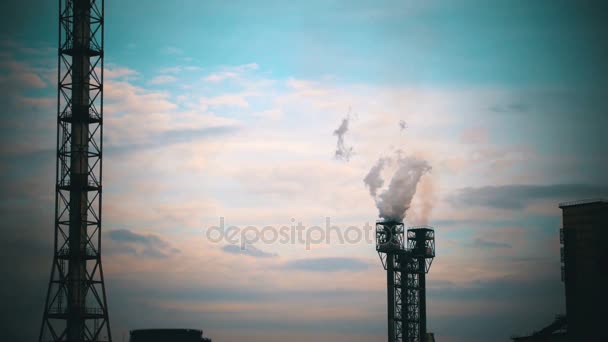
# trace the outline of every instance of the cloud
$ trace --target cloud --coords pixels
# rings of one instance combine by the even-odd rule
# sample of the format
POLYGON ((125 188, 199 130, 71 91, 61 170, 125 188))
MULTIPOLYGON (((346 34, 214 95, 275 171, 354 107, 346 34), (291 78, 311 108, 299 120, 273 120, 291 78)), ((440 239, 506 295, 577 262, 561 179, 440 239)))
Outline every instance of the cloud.
MULTIPOLYGON (((228 95, 210 99, 207 104, 185 101, 174 101, 170 93, 165 91, 154 90, 135 85, 125 80, 110 80, 106 83, 105 98, 106 128, 104 137, 108 146, 145 145, 152 145, 160 143, 169 143, 228 131, 238 124, 237 120, 220 116, 206 111, 208 105, 227 105, 231 103, 242 106, 244 99, 228 95), (177 137, 180 139, 164 139, 177 137), (147 125, 140 125, 144 121, 147 125)), ((170 75, 164 75, 163 81, 171 80, 170 75)))
POLYGON ((523 279, 511 277, 505 277, 481 281, 475 281, 460 285, 439 284, 431 277, 427 278, 427 298, 432 298, 427 307, 429 315, 429 320, 436 321, 434 331, 440 336, 459 336, 453 340, 481 341, 508 340, 508 334, 521 333, 545 326, 553 316, 564 311, 563 286, 558 277, 536 277, 532 279, 523 279))
POLYGON ((475 280, 462 285, 436 284, 432 280, 429 285, 428 294, 438 299, 486 300, 495 299, 501 301, 510 301, 514 298, 530 299, 534 298, 543 300, 547 302, 555 299, 561 296, 561 284, 552 277, 545 276, 531 279, 523 279, 512 276, 505 276, 491 279, 475 280), (549 289, 551 293, 546 293, 549 289))
POLYGON ((290 261, 283 265, 283 268, 293 270, 317 272, 333 272, 344 271, 357 272, 366 270, 370 267, 369 263, 356 258, 342 257, 325 257, 327 258, 304 259, 298 259, 290 261))
POLYGON ((131 80, 136 79, 140 74, 136 71, 127 67, 123 67, 114 65, 109 65, 104 68, 104 76, 106 80, 120 80, 118 79, 127 80, 131 80))
POLYGON ((238 75, 238 74, 234 72, 224 71, 225 72, 212 73, 205 77, 204 80, 208 82, 220 82, 229 79, 233 79, 239 76, 238 75))
POLYGON ((235 66, 224 67, 219 71, 210 74, 203 78, 204 81, 214 83, 218 83, 227 80, 232 80, 239 79, 243 74, 247 72, 252 71, 259 69, 258 64, 254 63, 247 64, 235 66))
POLYGON ((153 79, 149 81, 149 84, 153 85, 157 85, 170 83, 175 82, 178 80, 176 77, 169 75, 160 75, 153 78, 153 79))
POLYGON ((246 245, 242 248, 238 245, 227 245, 221 248, 225 253, 243 255, 259 258, 277 257, 277 253, 272 253, 266 252, 260 249, 259 249, 252 245, 246 245))
POLYGON ((163 74, 176 74, 180 73, 184 71, 191 71, 189 72, 197 71, 201 70, 201 67, 189 65, 181 66, 183 65, 179 65, 177 66, 169 67, 160 69, 160 73, 163 74))
POLYGON ((468 246, 479 248, 486 248, 490 249, 503 248, 512 248, 512 245, 507 243, 488 240, 480 238, 476 238, 471 244, 468 244, 468 246))
POLYGON ((16 60, 2 59, 0 62, 0 70, 2 70, 2 76, 0 76, 0 87, 3 91, 10 90, 10 87, 22 89, 45 88, 46 84, 40 76, 36 69, 29 65, 16 60))
POLYGON ((52 146, 51 137, 55 135, 55 130, 50 128, 57 123, 53 119, 56 109, 56 94, 54 88, 50 86, 54 84, 57 71, 50 63, 52 57, 41 57, 31 58, 10 49, 6 49, 4 54, 0 54, 0 109, 0 144, 2 148, 0 154, 27 153, 47 149, 52 146))
POLYGON ((7 51, 13 51, 15 54, 27 56, 28 58, 37 57, 55 57, 57 52, 56 47, 47 45, 46 44, 39 46, 34 47, 22 45, 26 42, 19 40, 6 39, 2 38, 0 41, 0 47, 2 51, 0 54, 0 56, 5 56, 12 55, 7 51))
POLYGON ((454 194, 448 196, 447 200, 455 207, 467 207, 472 206, 487 207, 501 209, 517 210, 526 208, 531 202, 541 200, 553 200, 557 203, 588 198, 594 198, 608 195, 608 186, 602 185, 580 184, 554 184, 552 185, 514 185, 474 187, 469 187, 457 190, 454 194))
POLYGON ((234 107, 245 108, 249 107, 249 104, 245 98, 245 97, 239 94, 224 94, 226 95, 221 95, 213 97, 202 97, 200 100, 200 104, 205 107, 234 107))
POLYGON ((140 234, 124 229, 120 229, 118 230, 112 230, 106 233, 108 238, 111 242, 109 247, 104 250, 110 254, 114 253, 119 254, 128 254, 136 256, 159 258, 167 258, 173 255, 180 253, 179 249, 173 247, 167 242, 156 235, 150 234, 140 234))
POLYGON ((467 144, 471 144, 475 145, 480 144, 486 144, 488 141, 488 133, 487 129, 480 127, 469 127, 462 131, 460 139, 461 142, 467 144))
POLYGON ((253 115, 260 118, 270 120, 278 120, 282 118, 284 114, 284 112, 280 109, 268 109, 270 110, 266 110, 254 113, 253 115))

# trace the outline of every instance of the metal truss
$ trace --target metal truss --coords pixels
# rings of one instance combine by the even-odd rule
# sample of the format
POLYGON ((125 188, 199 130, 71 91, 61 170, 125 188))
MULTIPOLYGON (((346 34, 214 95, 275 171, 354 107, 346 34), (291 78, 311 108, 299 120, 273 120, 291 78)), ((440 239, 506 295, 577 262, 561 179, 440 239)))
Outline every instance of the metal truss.
POLYGON ((101 257, 103 112, 103 29, 104 5, 103 0, 59 0, 59 36, 57 116, 57 146, 54 253, 39 341, 111 341, 106 295, 101 257))
POLYGON ((425 274, 429 271, 435 252, 434 231, 429 227, 414 227, 407 230, 407 241, 404 237, 405 233, 403 224, 399 222, 376 222, 376 248, 387 274, 388 342, 423 342, 426 334, 426 293, 425 274))

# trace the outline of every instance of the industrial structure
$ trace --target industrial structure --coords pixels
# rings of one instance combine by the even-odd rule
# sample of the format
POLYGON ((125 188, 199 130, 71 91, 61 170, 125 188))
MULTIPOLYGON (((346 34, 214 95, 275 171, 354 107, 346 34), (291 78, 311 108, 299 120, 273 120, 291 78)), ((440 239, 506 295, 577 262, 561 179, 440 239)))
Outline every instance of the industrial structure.
POLYGON ((103 72, 104 50, 104 0, 59 0, 58 92, 57 97, 57 139, 54 238, 54 253, 42 323, 38 341, 112 341, 111 337, 101 257, 102 199, 102 146, 103 124, 103 72))
MULTIPOLYGON (((56 167, 54 238, 54 253, 39 337, 39 341, 98 342, 112 341, 101 257, 102 213, 103 99, 104 45, 104 0, 59 0, 59 24, 56 167)), ((203 334, 202 330, 186 329, 150 329, 131 331, 131 341, 211 342, 203 334)))
POLYGON ((430 227, 423 226, 419 227, 413 227, 405 231, 403 223, 392 221, 376 222, 376 248, 384 268, 387 272, 387 314, 388 342, 420 342, 427 341, 426 299, 426 274, 429 270, 435 254, 434 230, 430 227))
POLYGON ((561 278, 565 285, 566 315, 558 315, 550 325, 533 333, 529 336, 513 337, 514 341, 554 342, 563 341, 608 341, 608 330, 603 326, 605 319, 608 315, 608 273, 605 268, 608 263, 608 200, 598 199, 561 203, 563 225, 560 231, 561 278))

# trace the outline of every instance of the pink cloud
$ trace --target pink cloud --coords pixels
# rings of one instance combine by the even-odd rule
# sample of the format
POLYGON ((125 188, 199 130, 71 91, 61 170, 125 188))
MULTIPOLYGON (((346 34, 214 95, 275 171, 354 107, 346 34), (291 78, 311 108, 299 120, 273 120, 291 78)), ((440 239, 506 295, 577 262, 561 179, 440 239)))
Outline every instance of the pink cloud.
POLYGON ((469 127, 462 131, 460 140, 466 144, 486 144, 488 141, 488 132, 486 128, 480 127, 469 127))
POLYGON ((6 71, 6 76, 0 79, 0 83, 10 83, 14 86, 29 88, 45 88, 47 85, 33 67, 25 63, 16 61, 17 60, 2 59, 4 60, 0 60, 0 69, 6 71))

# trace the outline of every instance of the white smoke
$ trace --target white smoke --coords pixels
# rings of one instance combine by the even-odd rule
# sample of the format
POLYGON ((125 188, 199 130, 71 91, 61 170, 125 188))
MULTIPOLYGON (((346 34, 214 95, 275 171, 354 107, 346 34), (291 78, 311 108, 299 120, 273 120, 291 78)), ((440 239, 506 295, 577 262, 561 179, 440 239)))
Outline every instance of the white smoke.
POLYGON ((347 147, 344 142, 344 136, 348 131, 349 127, 350 115, 347 115, 342 121, 339 127, 332 133, 338 137, 338 139, 335 154, 335 158, 340 160, 349 161, 353 153, 353 147, 347 147))
POLYGON ((368 186, 369 190, 371 196, 375 198, 378 190, 383 186, 384 182, 381 174, 384 167, 387 162, 390 162, 390 158, 380 158, 374 166, 370 170, 364 179, 364 183, 368 186))
POLYGON ((417 225, 428 225, 431 213, 434 207, 434 203, 438 200, 436 189, 437 179, 437 174, 434 175, 428 174, 423 176, 417 186, 416 195, 411 208, 407 211, 408 222, 417 225))
POLYGON ((387 221, 394 221, 403 222, 407 211, 416 192, 417 186, 422 176, 431 170, 430 165, 424 160, 413 157, 402 157, 398 155, 396 158, 396 170, 391 179, 388 187, 379 193, 380 188, 385 184, 382 175, 383 168, 393 160, 388 157, 380 158, 376 164, 371 168, 364 180, 365 185, 369 188, 370 194, 374 199, 379 212, 379 217, 387 221))

